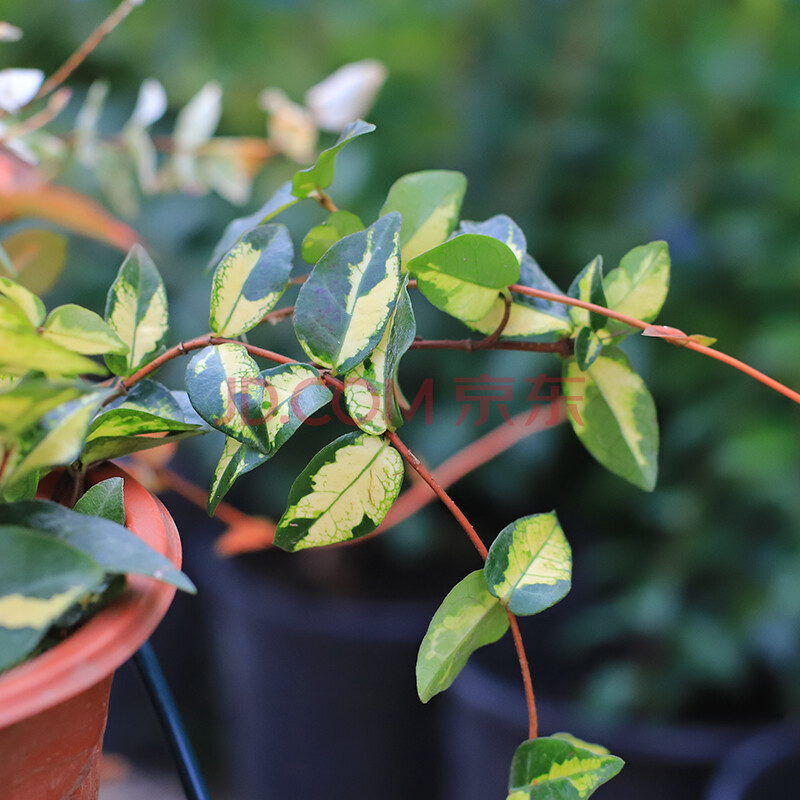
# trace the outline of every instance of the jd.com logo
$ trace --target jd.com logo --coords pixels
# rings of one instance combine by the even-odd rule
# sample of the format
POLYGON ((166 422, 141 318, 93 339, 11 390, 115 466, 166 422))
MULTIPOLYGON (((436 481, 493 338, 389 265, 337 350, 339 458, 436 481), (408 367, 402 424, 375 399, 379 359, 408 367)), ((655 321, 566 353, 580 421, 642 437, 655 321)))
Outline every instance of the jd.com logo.
MULTIPOLYGON (((490 408, 494 405, 505 425, 514 425, 546 427, 557 424, 566 412, 579 427, 583 425, 579 405, 583 399, 582 392, 585 379, 581 377, 561 378, 542 374, 522 380, 531 387, 527 389, 526 402, 531 404, 530 412, 511 418, 507 405, 513 401, 515 377, 497 378, 482 374, 476 378, 455 378, 455 400, 462 405, 455 425, 460 426, 472 416, 475 427, 490 422, 490 408), (543 413, 548 417, 544 420, 539 416, 543 413)), ((331 422, 334 417, 349 426, 357 425, 346 411, 341 392, 335 391, 332 405, 333 417, 326 412, 314 417, 304 397, 305 390, 323 384, 318 378, 309 378, 295 385, 291 396, 281 397, 276 387, 260 378, 232 379, 228 381, 228 402, 223 417, 213 421, 218 425, 229 423, 237 417, 249 427, 264 425, 274 414, 280 414, 279 421, 283 425, 290 421, 290 414, 304 424, 318 427, 331 422)), ((425 424, 433 424, 434 378, 426 378, 414 397, 403 411, 404 420, 409 423, 422 410, 425 424)), ((372 405, 358 420, 371 421, 380 413, 381 401, 376 388, 366 379, 353 382, 353 389, 363 388, 358 397, 370 396, 372 405)))

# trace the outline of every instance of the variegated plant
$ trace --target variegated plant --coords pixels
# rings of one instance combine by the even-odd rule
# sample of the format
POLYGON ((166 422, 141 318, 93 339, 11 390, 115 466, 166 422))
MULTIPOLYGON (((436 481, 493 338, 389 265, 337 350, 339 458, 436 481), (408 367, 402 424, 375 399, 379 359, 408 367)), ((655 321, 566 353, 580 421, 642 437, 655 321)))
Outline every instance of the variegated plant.
POLYGON ((346 543, 375 533, 400 493, 406 465, 416 471, 446 505, 485 563, 452 588, 433 618, 419 649, 416 672, 419 696, 424 703, 451 684, 474 651, 502 638, 510 629, 522 668, 530 719, 529 736, 513 757, 508 800, 528 798, 583 799, 620 770, 622 760, 567 734, 538 738, 535 702, 516 616, 538 614, 563 598, 572 586, 572 552, 555 512, 542 510, 506 524, 488 549, 467 518, 396 432, 404 420, 397 372, 406 353, 425 347, 553 352, 561 360, 564 390, 560 409, 587 450, 606 468, 644 490, 653 490, 657 478, 658 430, 654 400, 619 344, 634 330, 733 363, 698 338, 653 322, 666 297, 671 270, 666 243, 656 242, 634 248, 605 276, 601 258, 592 259, 563 295, 532 258, 523 231, 504 214, 479 223, 459 219, 467 179, 455 172, 431 171, 403 176, 391 188, 376 220, 366 223, 352 212, 337 209, 325 191, 333 180, 338 152, 374 127, 361 121, 351 124, 313 166, 298 173, 256 212, 230 223, 215 251, 209 284, 209 330, 188 341, 169 343, 167 293, 157 268, 141 246, 132 248, 109 292, 105 320, 78 306, 63 306, 47 313, 40 299, 11 279, 0 279, 0 500, 0 630, 0 669, 34 650, 63 612, 120 571, 154 569, 125 547, 118 558, 104 560, 90 549, 73 515, 100 504, 112 521, 91 523, 100 542, 120 518, 115 487, 96 488, 79 500, 74 513, 32 499, 41 476, 63 466, 77 488, 90 464, 213 430, 219 434, 221 453, 207 500, 212 514, 238 477, 269 462, 307 419, 340 395, 355 430, 324 445, 294 482, 272 543, 288 551, 346 543), (478 335, 457 342, 417 338, 413 292, 478 335), (316 200, 329 214, 310 229, 297 253, 289 231, 276 217, 291 205, 316 200), (243 334, 261 330, 268 343, 270 323, 292 318, 303 362, 250 343, 243 334), (189 353, 184 392, 170 390, 150 377, 161 365, 189 353), (300 285, 294 304, 277 307, 286 292, 300 285), (9 563, 37 563, 36 569, 9 572, 9 563), (107 380, 96 355, 103 355, 112 376, 107 380))

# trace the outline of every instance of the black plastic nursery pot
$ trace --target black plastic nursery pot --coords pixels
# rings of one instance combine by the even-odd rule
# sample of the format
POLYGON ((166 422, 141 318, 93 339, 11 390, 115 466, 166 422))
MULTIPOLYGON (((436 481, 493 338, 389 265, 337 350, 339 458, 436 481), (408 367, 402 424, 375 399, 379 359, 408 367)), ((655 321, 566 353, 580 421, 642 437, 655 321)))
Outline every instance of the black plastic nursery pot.
POLYGON ((376 601, 328 596, 311 596, 244 567, 245 558, 207 562, 199 581, 207 596, 233 796, 241 800, 262 800, 266 797, 338 800, 379 797, 390 800, 440 800, 437 716, 435 711, 422 705, 416 694, 414 672, 417 649, 435 609, 435 603, 376 601))
POLYGON ((800 770, 800 720, 795 720, 764 728, 734 747, 721 763, 710 784, 705 800, 773 800, 798 796, 798 774, 800 770))
MULTIPOLYGON (((599 743, 626 761, 625 767, 612 781, 596 790, 595 798, 611 800, 704 800, 707 785, 717 765, 753 728, 744 726, 677 724, 638 722, 601 722, 574 703, 550 699, 539 694, 537 700, 540 733, 546 735, 565 730, 583 739, 599 743)), ((528 722, 521 682, 498 676, 473 658, 443 698, 444 774, 444 800, 483 800, 500 796, 507 785, 509 767, 514 750, 527 736, 528 722)), ((738 800, 738 796, 718 795, 712 800, 738 800)))

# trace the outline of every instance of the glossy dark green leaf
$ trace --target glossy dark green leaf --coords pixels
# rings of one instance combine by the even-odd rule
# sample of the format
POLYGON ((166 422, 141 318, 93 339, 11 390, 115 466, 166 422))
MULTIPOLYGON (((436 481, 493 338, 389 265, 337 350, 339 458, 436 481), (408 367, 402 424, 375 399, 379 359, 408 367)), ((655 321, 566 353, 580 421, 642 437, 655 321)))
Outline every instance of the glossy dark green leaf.
POLYGON ((450 686, 475 650, 500 639, 509 628, 508 615, 498 599, 490 594, 482 570, 477 570, 458 583, 448 594, 436 612, 421 644, 416 663, 416 678, 418 694, 423 703, 450 686))
MULTIPOLYGON (((598 255, 582 270, 572 283, 568 291, 570 297, 601 306, 607 307, 603 286, 602 258, 598 255)), ((569 306, 568 312, 575 325, 588 326, 595 331, 599 330, 605 326, 608 317, 573 306, 569 306)))
POLYGON ((381 218, 366 230, 346 236, 330 248, 317 263, 309 278, 302 286, 296 301, 294 319, 296 333, 303 348, 313 361, 329 368, 335 373, 345 372, 359 363, 375 349, 385 333, 396 304, 401 285, 399 246, 400 214, 392 213, 381 218))
POLYGON ((389 429, 394 430, 402 424, 402 414, 395 400, 394 386, 395 378, 400 359, 413 343, 416 333, 416 325, 412 306, 407 290, 402 289, 391 322, 379 343, 368 357, 345 374, 345 397, 348 413, 360 428, 366 432, 377 435, 389 429))
POLYGON ((510 771, 508 800, 585 800, 592 795, 597 788, 618 774, 624 765, 622 759, 612 755, 605 748, 584 742, 567 734, 560 733, 549 737, 542 737, 524 742, 515 753, 510 771))
POLYGON ((364 226, 362 222, 356 215, 346 211, 337 211, 330 214, 324 222, 310 229, 304 239, 302 246, 302 256, 305 261, 311 264, 316 263, 329 248, 345 236, 363 230, 364 226))
POLYGON ((311 461, 294 483, 288 497, 288 506, 279 523, 275 535, 275 545, 289 551, 332 544, 358 538, 372 531, 380 524, 399 493, 403 478, 403 463, 400 454, 383 438, 356 432, 342 436, 321 450, 311 461))
POLYGON ((46 500, 29 500, 5 505, 0 516, 0 523, 25 527, 40 531, 75 548, 98 563, 106 572, 116 574, 133 573, 152 577, 193 594, 195 590, 191 581, 164 556, 151 548, 127 529, 110 520, 83 514, 46 500))
POLYGON ((514 252, 506 245, 492 237, 478 234, 464 234, 451 239, 409 261, 408 269, 417 279, 417 287, 434 306, 459 319, 466 321, 481 320, 489 314, 498 297, 498 290, 505 288, 519 279, 520 267, 514 252))
POLYGON ((126 355, 106 354, 105 359, 110 371, 125 378, 163 351, 168 333, 168 315, 166 291, 160 275, 154 263, 142 246, 136 243, 127 255, 109 291, 105 315, 106 321, 113 331, 130 349, 126 355))
POLYGON ((569 404, 574 408, 569 418, 574 431, 589 452, 607 469, 645 490, 652 491, 657 479, 659 435, 655 406, 652 397, 643 380, 632 368, 627 356, 619 348, 607 346, 587 370, 582 372, 576 361, 571 359, 564 365, 564 377, 568 382, 570 395, 582 398, 569 404))
POLYGON ((257 365, 242 345, 230 343, 205 348, 194 355, 187 367, 185 380, 189 398, 198 415, 213 427, 242 443, 266 453, 269 449, 269 441, 262 410, 264 384, 257 365))
POLYGON ((568 593, 571 587, 572 560, 570 547, 554 512, 525 516, 504 527, 490 548, 484 570, 485 577, 490 593, 496 597, 515 614, 530 615, 538 613, 558 602, 568 593))
POLYGON ((257 227, 246 234, 222 259, 214 274, 210 307, 210 328, 217 336, 233 338, 255 327, 274 306, 285 290, 293 262, 293 245, 286 227, 277 223, 257 227))
POLYGON ((69 544, 31 528, 9 522, 0 506, 0 672, 25 659, 35 649, 50 627, 72 604, 102 581, 105 572, 94 560, 69 544))
POLYGON ((466 177, 460 172, 441 170, 429 170, 405 175, 394 183, 381 210, 381 215, 395 211, 400 213, 403 219, 400 239, 403 266, 411 259, 444 242, 456 226, 467 185, 466 177))
POLYGON ((124 489, 124 480, 120 477, 112 477, 96 484, 87 490, 78 500, 73 507, 74 511, 86 515, 100 517, 124 526, 125 522, 124 489))
POLYGON ((371 132, 375 130, 375 126, 360 119, 347 125, 342 132, 336 144, 320 153, 316 162, 313 166, 296 173, 292 181, 292 191, 295 197, 302 199, 306 198, 315 190, 328 188, 334 179, 336 157, 343 147, 358 137, 371 132))

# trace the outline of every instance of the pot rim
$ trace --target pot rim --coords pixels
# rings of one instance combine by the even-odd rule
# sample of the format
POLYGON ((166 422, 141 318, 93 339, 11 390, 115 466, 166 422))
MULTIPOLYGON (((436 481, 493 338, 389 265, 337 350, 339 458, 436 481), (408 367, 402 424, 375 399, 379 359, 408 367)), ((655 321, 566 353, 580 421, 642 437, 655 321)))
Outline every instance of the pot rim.
MULTIPOLYGON (((65 640, 32 660, 15 667, 0 678, 0 728, 6 727, 69 699, 99 682, 128 660, 150 636, 168 610, 176 591, 175 587, 145 576, 129 575, 127 587, 118 599, 93 617, 65 640)), ((174 522, 160 501, 116 464, 106 463, 92 469, 87 477, 89 485, 113 477, 124 478, 126 526, 143 541, 167 557, 179 569, 181 565, 182 553, 180 538, 174 522)))

